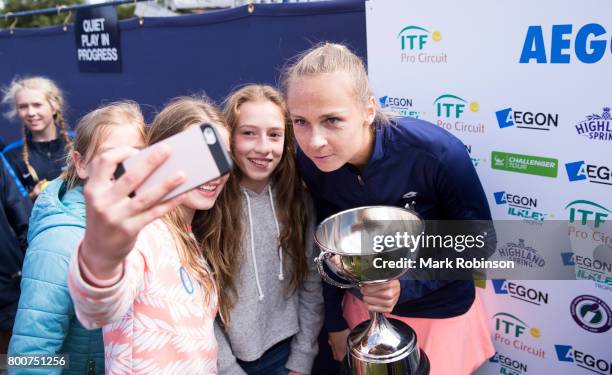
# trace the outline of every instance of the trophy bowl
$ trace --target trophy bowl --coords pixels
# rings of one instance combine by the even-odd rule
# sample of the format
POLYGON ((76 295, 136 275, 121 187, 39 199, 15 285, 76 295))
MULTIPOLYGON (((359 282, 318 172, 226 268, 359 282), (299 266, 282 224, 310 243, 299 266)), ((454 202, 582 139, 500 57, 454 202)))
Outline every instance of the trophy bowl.
MULTIPOLYGON (((367 206, 346 210, 331 216, 320 223, 315 232, 315 243, 321 248, 321 253, 315 259, 319 272, 324 280, 331 285, 345 289, 359 287, 363 285, 387 282, 402 277, 408 270, 408 261, 417 259, 419 244, 415 237, 424 232, 424 222, 417 213, 410 209, 387 206, 367 206)), ((408 325, 398 319, 387 319, 382 313, 374 312, 370 321, 361 323, 351 331, 348 337, 348 364, 352 373, 356 375, 414 375, 429 374, 429 363, 425 353, 418 350, 416 334, 408 325)))
POLYGON ((331 284, 343 288, 351 288, 370 283, 379 283, 399 278, 409 270, 405 267, 396 267, 403 261, 410 259, 416 259, 418 251, 418 244, 411 241, 411 237, 407 236, 406 246, 399 246, 391 241, 380 243, 381 236, 386 237, 406 234, 415 236, 422 233, 424 229, 424 221, 412 210, 397 207, 377 206, 366 206, 343 211, 327 218, 319 224, 315 233, 315 242, 322 251, 316 261, 325 280, 331 284), (325 264, 332 273, 349 284, 341 284, 336 280, 329 278, 321 264, 325 264))

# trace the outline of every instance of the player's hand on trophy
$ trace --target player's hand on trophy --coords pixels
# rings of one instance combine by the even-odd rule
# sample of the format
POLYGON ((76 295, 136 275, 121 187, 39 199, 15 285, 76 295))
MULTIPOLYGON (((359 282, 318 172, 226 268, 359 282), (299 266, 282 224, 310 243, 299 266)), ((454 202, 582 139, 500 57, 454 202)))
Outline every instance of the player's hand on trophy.
POLYGON ((398 300, 400 295, 400 283, 397 279, 383 283, 377 284, 370 284, 362 286, 360 290, 363 295, 363 301, 367 306, 369 311, 375 312, 388 313, 392 311, 398 300))
POLYGON ((350 332, 349 328, 344 330, 336 332, 329 332, 329 343, 331 347, 333 356, 335 360, 341 362, 346 355, 347 351, 347 339, 350 332))

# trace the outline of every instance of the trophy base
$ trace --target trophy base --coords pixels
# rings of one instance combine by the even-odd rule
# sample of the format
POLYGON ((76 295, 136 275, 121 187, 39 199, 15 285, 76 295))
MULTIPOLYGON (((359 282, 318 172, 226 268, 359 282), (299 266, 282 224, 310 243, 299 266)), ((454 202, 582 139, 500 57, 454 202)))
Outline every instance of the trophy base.
POLYGON ((429 361, 425 353, 418 349, 416 333, 405 323, 396 319, 386 319, 383 314, 375 313, 372 319, 361 323, 352 330, 348 338, 348 357, 349 373, 356 375, 429 375, 429 361))
POLYGON ((420 375, 429 375, 430 371, 430 363, 427 356, 424 351, 420 350, 420 355, 419 366, 414 371, 410 370, 410 366, 402 361, 384 364, 372 363, 365 363, 351 356, 351 365, 349 365, 346 359, 343 363, 341 374, 344 375, 420 375))

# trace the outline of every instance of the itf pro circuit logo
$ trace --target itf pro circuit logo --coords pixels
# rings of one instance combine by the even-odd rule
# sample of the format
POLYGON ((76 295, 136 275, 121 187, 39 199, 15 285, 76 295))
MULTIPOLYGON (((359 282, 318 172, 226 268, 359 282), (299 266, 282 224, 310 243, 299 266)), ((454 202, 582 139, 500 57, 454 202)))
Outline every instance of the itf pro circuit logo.
POLYGON ((559 118, 559 114, 554 114, 538 112, 536 113, 528 111, 518 111, 511 108, 506 108, 496 112, 496 116, 499 127, 502 128, 514 127, 522 129, 548 131, 558 126, 559 118))
POLYGON ((515 349, 539 358, 545 358, 545 351, 541 348, 536 347, 525 341, 530 336, 538 340, 542 335, 540 330, 536 327, 529 327, 528 324, 516 316, 505 312, 499 312, 492 317, 495 323, 495 328, 494 340, 495 342, 515 349), (526 335, 527 331, 530 334, 526 335))
MULTIPOLYGON (((591 354, 585 351, 576 349, 571 345, 560 345, 556 344, 555 349, 558 361, 569 363, 592 372, 592 373, 601 375, 612 374, 612 364, 610 361, 591 354)), ((576 368, 579 373, 584 373, 584 372, 576 368)))
POLYGON ((439 96, 433 102, 435 113, 438 119, 435 124, 449 131, 468 133, 484 134, 485 130, 484 124, 465 121, 463 118, 467 110, 468 110, 474 113, 478 112, 480 109, 478 102, 474 101, 469 102, 463 98, 452 94, 447 93, 439 96))
POLYGON ((434 64, 447 63, 447 57, 446 53, 440 52, 433 52, 437 49, 432 44, 438 44, 442 39, 442 35, 440 31, 435 31, 431 32, 427 29, 420 26, 413 25, 409 25, 400 30, 397 36, 401 52, 399 60, 403 63, 415 63, 434 64))
POLYGON ((507 214, 511 216, 518 217, 527 220, 540 221, 544 221, 547 216, 548 215, 538 210, 538 199, 533 197, 509 193, 505 191, 500 191, 498 192, 494 192, 494 198, 497 205, 507 205, 508 207, 507 214))
POLYGON ((606 333, 612 326, 612 311, 610 308, 604 301, 597 297, 589 295, 582 295, 575 298, 571 303, 570 308, 570 312, 575 322, 581 327, 589 332, 598 333, 606 333))
POLYGON ((586 116, 586 120, 584 120, 575 125, 575 127, 577 134, 594 140, 612 141, 612 117, 610 113, 610 107, 604 107, 601 115, 594 113, 586 116))
POLYGON ((584 180, 587 180, 592 183, 602 184, 612 186, 612 172, 610 168, 606 166, 589 163, 588 164, 584 161, 575 161, 577 162, 566 163, 565 165, 569 181, 572 182, 584 180))

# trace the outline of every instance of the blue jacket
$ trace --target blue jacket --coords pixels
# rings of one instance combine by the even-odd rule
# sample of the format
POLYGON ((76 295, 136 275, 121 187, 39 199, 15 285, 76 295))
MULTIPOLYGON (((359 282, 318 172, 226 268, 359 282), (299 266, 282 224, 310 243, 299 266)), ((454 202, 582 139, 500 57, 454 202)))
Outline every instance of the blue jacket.
POLYGON ((4 158, 0 154, 0 193, 0 248, 0 295, 0 330, 10 330, 13 325, 20 293, 21 270, 25 251, 27 246, 28 221, 32 207, 30 199, 21 193, 11 176, 12 170, 4 158))
MULTIPOLYGON (((56 179, 49 184, 37 199, 32 213, 28 235, 29 245, 25 256, 22 273, 21 295, 8 354, 28 354, 32 353, 59 354, 69 354, 70 366, 62 374, 104 374, 104 351, 101 330, 88 331, 81 325, 76 317, 72 301, 70 297, 67 282, 67 275, 70 257, 84 234, 85 224, 85 209, 84 198, 80 187, 64 192, 64 180, 56 179)), ((60 374, 60 370, 51 371, 47 369, 38 371, 45 374, 60 374)), ((28 369, 22 373, 37 373, 33 369, 28 369)), ((20 371, 10 371, 12 375, 20 371)))
MULTIPOLYGON (((361 170, 347 164, 333 172, 322 172, 315 165, 300 149, 297 153, 298 165, 303 178, 312 195, 319 221, 340 211, 361 206, 373 205, 404 206, 408 203, 416 202, 414 208, 424 220, 492 220, 486 196, 464 145, 461 141, 443 129, 425 121, 409 118, 396 118, 393 124, 377 125, 374 149, 368 164, 361 170)), ((457 316, 466 312, 472 304, 475 296, 473 281, 422 280, 424 281, 400 280, 401 292, 393 314, 409 317, 442 318, 457 316)), ((347 325, 342 316, 341 302, 344 291, 324 283, 324 291, 326 315, 325 322, 328 332, 334 332, 346 329, 347 325)))
MULTIPOLYGON (((40 142, 34 142, 28 135, 28 140, 29 162, 36 172, 40 181, 44 179, 50 181, 58 177, 62 172, 66 165, 66 154, 65 143, 62 136, 50 141, 40 142)), ((7 145, 2 151, 14 171, 17 178, 17 184, 24 186, 27 191, 31 192, 37 183, 31 175, 22 158, 23 140, 18 140, 7 145)), ((69 131, 68 135, 74 138, 74 132, 69 131)))

